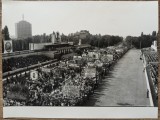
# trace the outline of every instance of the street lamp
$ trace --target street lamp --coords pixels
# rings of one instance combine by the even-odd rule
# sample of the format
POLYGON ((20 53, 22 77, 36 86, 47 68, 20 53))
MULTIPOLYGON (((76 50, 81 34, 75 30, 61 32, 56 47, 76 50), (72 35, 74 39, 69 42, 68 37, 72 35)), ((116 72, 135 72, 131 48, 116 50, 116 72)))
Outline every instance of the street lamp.
POLYGON ((141 39, 140 41, 140 50, 141 48, 141 39))

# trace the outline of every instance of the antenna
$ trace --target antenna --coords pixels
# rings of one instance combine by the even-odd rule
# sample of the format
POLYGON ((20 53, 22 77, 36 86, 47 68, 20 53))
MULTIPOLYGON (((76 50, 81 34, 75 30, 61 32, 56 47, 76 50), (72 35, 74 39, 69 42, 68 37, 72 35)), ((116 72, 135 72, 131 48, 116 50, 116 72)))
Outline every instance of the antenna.
POLYGON ((24 20, 24 13, 22 16, 22 20, 24 20))

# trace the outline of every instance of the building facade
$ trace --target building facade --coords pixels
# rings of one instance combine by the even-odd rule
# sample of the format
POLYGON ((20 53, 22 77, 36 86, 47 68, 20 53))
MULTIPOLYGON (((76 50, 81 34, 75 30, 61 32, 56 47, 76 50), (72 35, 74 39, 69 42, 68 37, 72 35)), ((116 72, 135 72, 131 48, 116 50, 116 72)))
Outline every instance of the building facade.
POLYGON ((16 38, 19 39, 24 39, 30 37, 32 37, 32 25, 28 22, 23 20, 15 24, 16 38))
POLYGON ((51 35, 51 42, 54 44, 60 44, 61 42, 61 36, 59 32, 54 32, 53 30, 53 33, 51 35))
POLYGON ((79 31, 81 32, 77 32, 73 35, 76 36, 80 39, 84 39, 91 34, 88 32, 90 31, 84 30, 79 31))

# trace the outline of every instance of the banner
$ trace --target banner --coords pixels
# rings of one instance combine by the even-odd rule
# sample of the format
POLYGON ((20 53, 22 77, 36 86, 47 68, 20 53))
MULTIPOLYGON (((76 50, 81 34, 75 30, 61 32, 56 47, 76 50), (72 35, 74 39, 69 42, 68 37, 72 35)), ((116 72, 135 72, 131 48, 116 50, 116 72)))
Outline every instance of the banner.
POLYGON ((95 63, 96 66, 101 67, 103 66, 103 64, 100 60, 96 60, 95 63))
POLYGON ((70 60, 69 62, 68 60, 68 66, 71 67, 75 68, 78 67, 78 66, 74 60, 70 60))
POLYGON ((89 62, 86 64, 90 67, 94 67, 94 63, 93 62, 89 62))
POLYGON ((79 86, 69 85, 65 85, 62 90, 64 96, 73 97, 75 96, 78 97, 80 96, 80 90, 79 86))
POLYGON ((81 60, 83 58, 80 56, 73 56, 73 60, 81 60))
POLYGON ((108 61, 108 59, 107 55, 103 55, 101 58, 101 60, 103 63, 107 63, 108 61))
POLYGON ((50 70, 52 69, 43 67, 41 68, 42 72, 45 72, 50 73, 52 71, 50 70))
POLYGON ((84 70, 85 76, 85 77, 92 78, 96 77, 96 68, 87 68, 84 70))
POLYGON ((88 56, 94 59, 99 59, 99 53, 95 52, 88 52, 88 56))
POLYGON ((12 40, 4 40, 4 53, 12 53, 13 51, 12 40))
POLYGON ((94 55, 93 55, 95 59, 99 59, 99 53, 94 53, 94 55))
POLYGON ((92 58, 93 56, 93 52, 88 52, 88 56, 92 58))
POLYGON ((116 49, 116 52, 123 53, 123 49, 116 49))
POLYGON ((38 80, 38 71, 34 70, 31 70, 30 75, 30 79, 34 81, 37 80, 38 80))
POLYGON ((107 55, 108 61, 113 61, 113 55, 112 54, 109 54, 107 55))

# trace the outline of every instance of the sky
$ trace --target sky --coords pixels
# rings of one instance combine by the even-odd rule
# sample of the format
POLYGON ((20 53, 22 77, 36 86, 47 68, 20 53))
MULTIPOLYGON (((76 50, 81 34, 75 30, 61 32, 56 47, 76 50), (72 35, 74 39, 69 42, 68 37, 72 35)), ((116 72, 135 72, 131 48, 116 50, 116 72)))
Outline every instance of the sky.
POLYGON ((24 19, 32 24, 32 34, 34 35, 46 33, 46 34, 50 34, 54 31, 58 31, 66 35, 70 33, 74 33, 81 30, 88 30, 92 34, 113 35, 117 35, 125 37, 129 35, 134 36, 140 36, 142 31, 145 34, 150 34, 154 31, 158 31, 158 2, 156 1, 120 1, 64 1, 2 1, 2 29, 6 25, 8 26, 10 35, 15 37, 15 23, 16 23, 22 20, 22 16, 24 13, 24 19))

